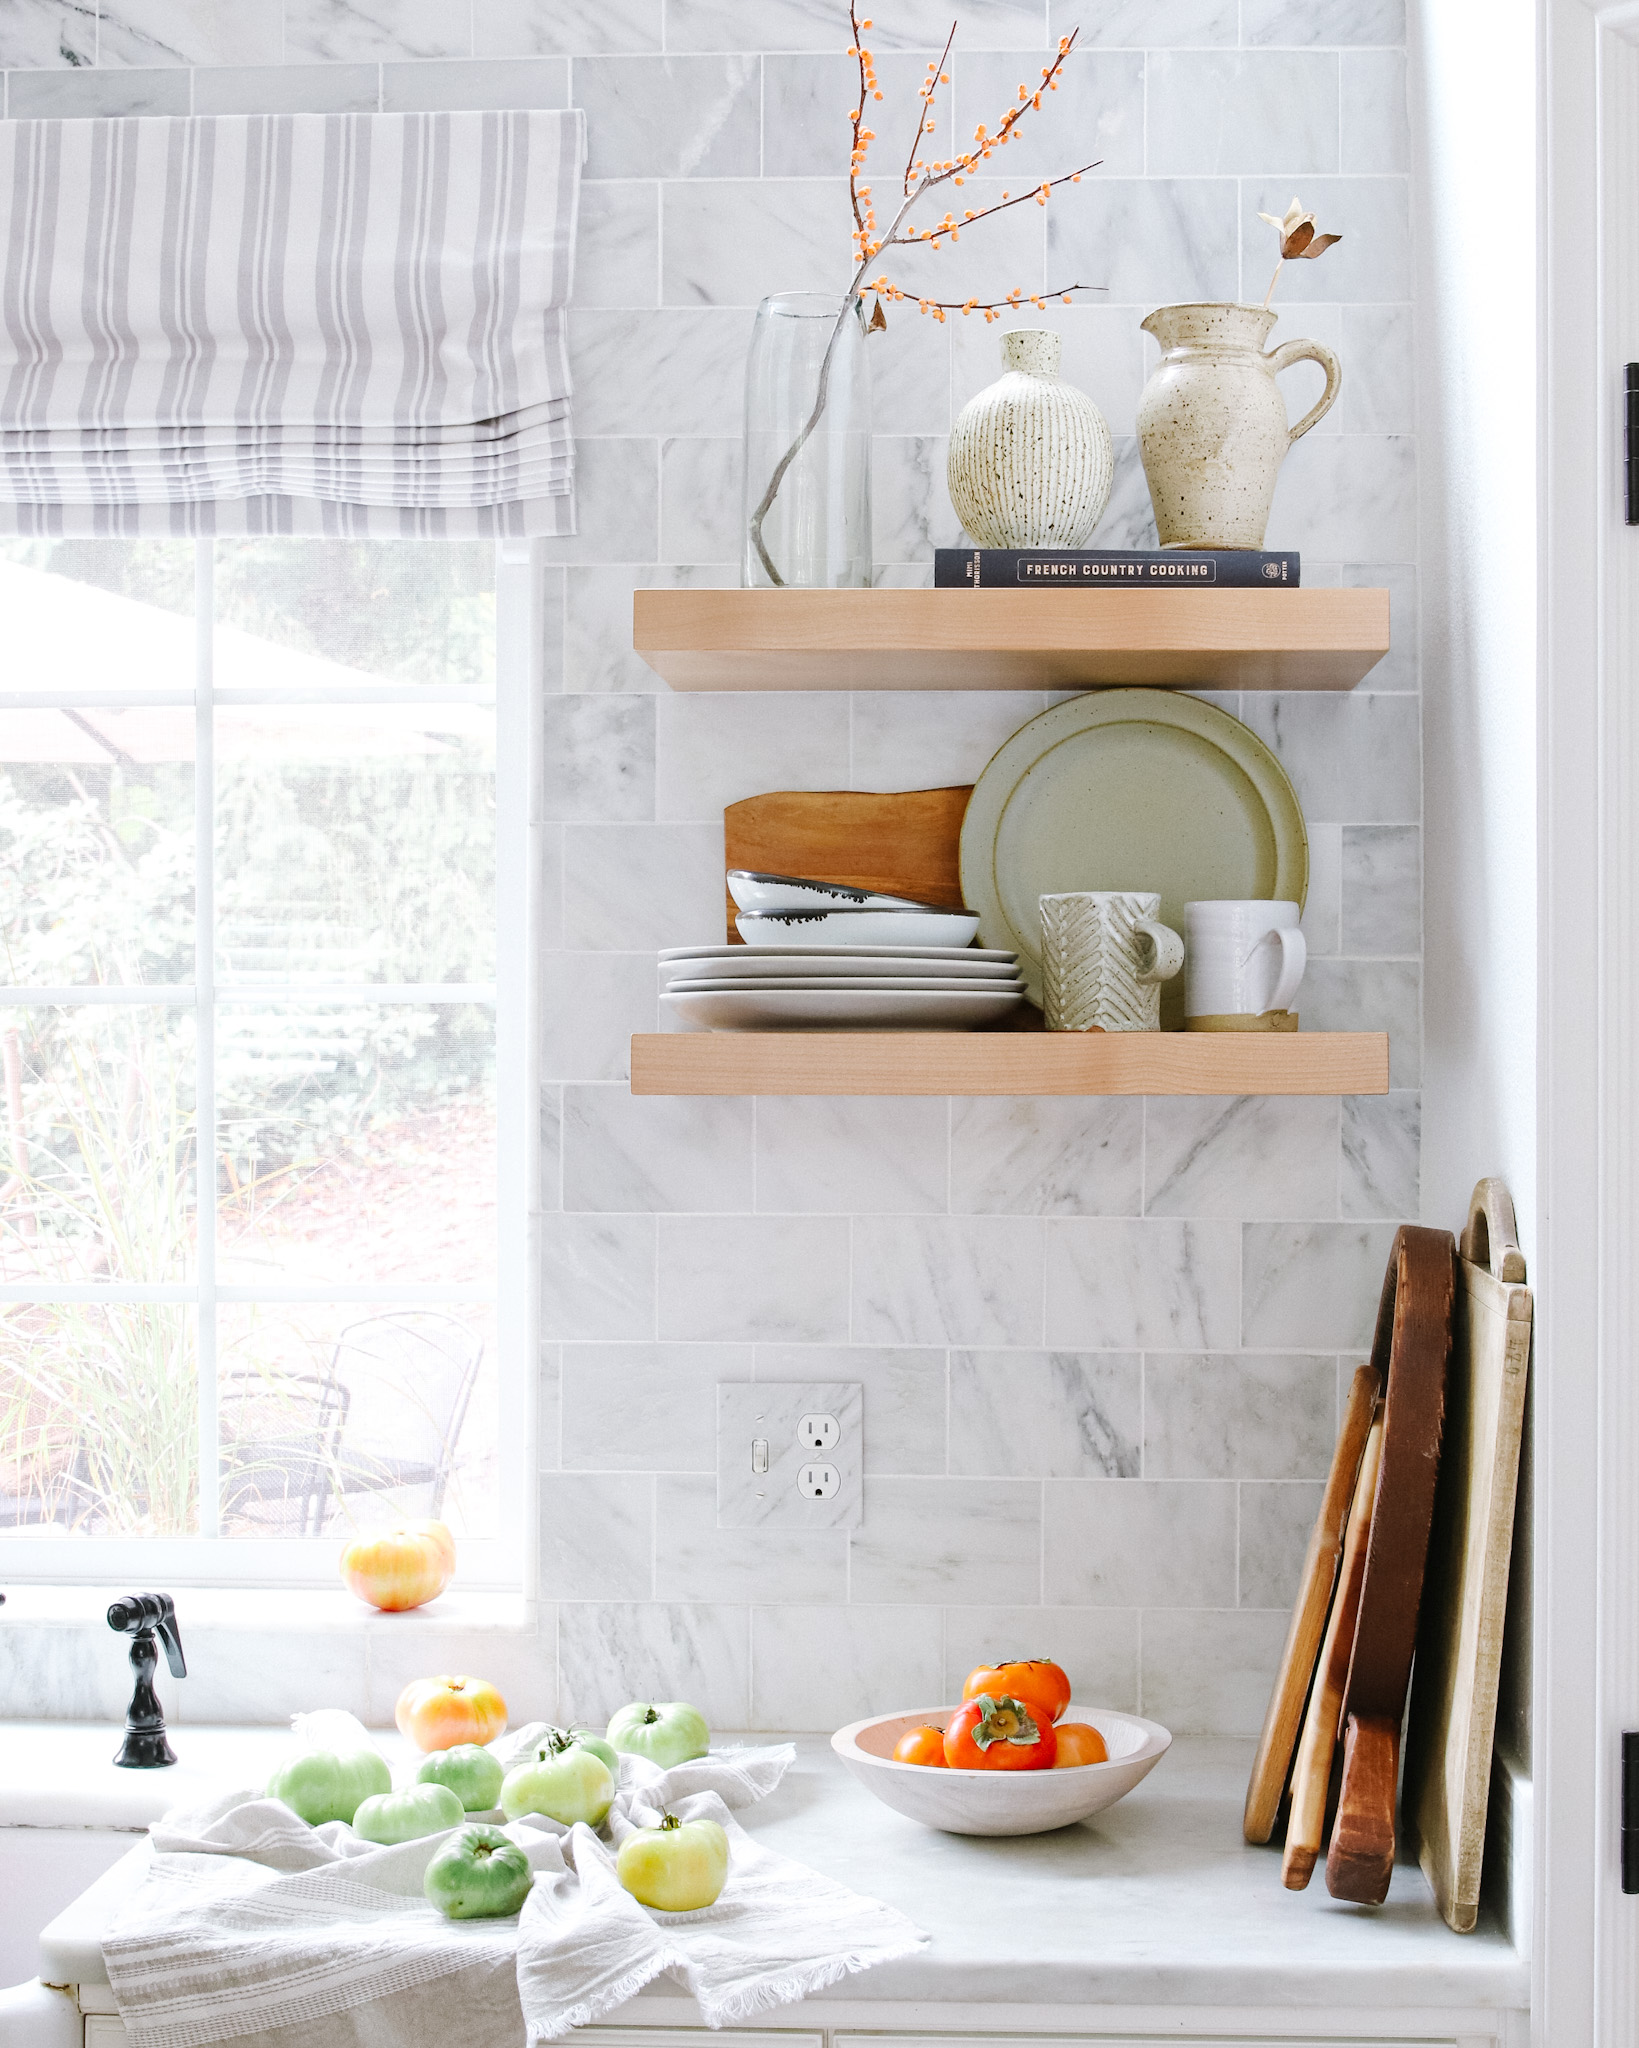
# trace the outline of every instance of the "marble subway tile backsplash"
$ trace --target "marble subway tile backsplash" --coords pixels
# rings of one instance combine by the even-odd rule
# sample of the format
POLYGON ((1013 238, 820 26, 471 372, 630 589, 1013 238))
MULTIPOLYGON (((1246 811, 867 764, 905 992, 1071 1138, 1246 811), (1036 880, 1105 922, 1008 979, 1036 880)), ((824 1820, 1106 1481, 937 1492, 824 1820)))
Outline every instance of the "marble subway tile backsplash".
MULTIPOLYGON (((1392 0, 901 0, 875 11, 884 176, 909 94, 960 12, 950 136, 990 120, 1073 26, 1082 37, 1063 89, 967 205, 1097 156, 1100 167, 895 272, 946 297, 1081 283, 1102 288, 1040 316, 1064 335, 1063 372, 1098 400, 1116 438, 1117 478, 1096 544, 1154 545, 1134 415, 1154 349, 1138 322, 1165 300, 1263 296, 1274 240, 1257 216, 1301 195, 1343 243, 1281 273, 1275 341, 1313 335, 1343 357, 1342 399, 1286 464, 1268 538, 1303 550, 1306 581, 1390 589, 1392 652, 1353 694, 1224 695, 1293 777, 1311 834, 1305 1027, 1388 1029, 1394 1092, 1352 1099, 634 1099, 627 1089, 629 1036, 658 1027, 656 947, 724 938, 722 809, 766 789, 894 789, 966 783, 1048 696, 1021 692, 672 694, 630 649, 633 589, 738 582, 742 365, 756 302, 770 290, 842 288, 848 252, 846 11, 835 0, 12 0, 0 10, 6 112, 26 116, 576 104, 589 118, 571 326, 581 531, 548 545, 541 1101, 540 1629, 450 1638, 448 1669, 476 1660, 568 1719, 597 1721, 631 1696, 692 1697, 720 1727, 831 1727, 870 1711, 943 1704, 979 1659, 1003 1651, 1058 1654, 1086 1700, 1140 1710, 1183 1732, 1256 1733, 1352 1359, 1367 1346, 1388 1245, 1419 1204, 1422 784, 1404 5, 1392 0), (865 1519, 851 1532, 716 1529, 716 1387, 835 1379, 864 1386, 865 1519)), ((942 477, 951 420, 999 371, 996 328, 894 306, 872 346, 878 580, 925 584, 933 545, 958 538, 942 477)), ((62 1631, 9 1625, 0 1712, 116 1713, 120 1666, 62 1631)), ((382 1720, 421 1645, 320 1646, 337 1700, 382 1720)), ((223 1677, 205 1703, 229 1718, 256 1711, 251 1690, 223 1677)), ((1283 380, 1294 417, 1319 388, 1307 367, 1283 380)))

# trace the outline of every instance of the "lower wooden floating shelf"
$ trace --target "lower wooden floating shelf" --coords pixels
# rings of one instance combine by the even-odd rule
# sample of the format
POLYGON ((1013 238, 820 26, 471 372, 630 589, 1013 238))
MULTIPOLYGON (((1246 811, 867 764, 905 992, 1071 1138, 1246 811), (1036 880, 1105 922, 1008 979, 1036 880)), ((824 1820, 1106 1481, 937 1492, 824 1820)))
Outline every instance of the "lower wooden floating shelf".
POLYGON ((1388 1041, 1386 1033, 1255 1033, 825 1032, 638 1033, 631 1040, 631 1092, 635 1095, 1362 1095, 1388 1092, 1388 1041))

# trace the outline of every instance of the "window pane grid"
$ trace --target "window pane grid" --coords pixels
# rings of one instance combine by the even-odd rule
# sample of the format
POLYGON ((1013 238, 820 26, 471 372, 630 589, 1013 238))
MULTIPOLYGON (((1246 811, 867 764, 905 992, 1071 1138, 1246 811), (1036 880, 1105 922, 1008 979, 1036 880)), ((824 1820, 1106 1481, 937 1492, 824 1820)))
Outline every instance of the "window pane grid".
MULTIPOLYGON (((312 1049, 308 1062, 329 1071, 339 1058, 350 1054, 359 1031, 367 1026, 362 1012, 414 1012, 451 1017, 463 1005, 489 1014, 509 1047, 509 1062, 517 1058, 523 1014, 511 1018, 509 1007, 519 1001, 524 985, 509 964, 505 986, 490 979, 306 980, 274 973, 261 963, 275 959, 297 942, 301 956, 292 955, 292 964, 323 963, 327 942, 336 964, 353 964, 336 953, 322 926, 314 942, 303 929, 299 883, 284 914, 292 939, 273 938, 271 954, 264 940, 261 955, 242 936, 224 939, 223 831, 232 829, 233 820, 224 821, 221 775, 236 773, 241 786, 260 775, 272 787, 281 774, 290 782, 290 771, 282 763, 303 758, 299 737, 295 752, 271 748, 270 772, 242 736, 225 738, 224 711, 278 711, 317 705, 325 709, 411 713, 411 727, 420 726, 424 714, 435 715, 429 736, 437 734, 439 707, 459 720, 462 713, 485 713, 493 720, 502 694, 498 678, 482 684, 382 681, 337 689, 332 685, 301 689, 217 688, 218 650, 225 661, 243 660, 243 654, 226 643, 244 639, 244 627, 226 624, 215 583, 223 549, 205 540, 193 545, 194 688, 140 691, 40 690, 6 695, 6 707, 75 712, 78 708, 119 712, 158 710, 173 715, 173 725, 163 728, 167 737, 175 731, 174 714, 183 713, 182 732, 188 734, 180 748, 168 737, 168 751, 149 758, 186 761, 189 744, 192 750, 194 871, 190 879, 193 884, 192 981, 105 983, 94 965, 86 982, 46 986, 0 983, 0 1010, 192 1013, 186 1029, 191 1034, 193 1226, 190 1245, 193 1274, 143 1282, 132 1277, 87 1278, 83 1281, 43 1271, 37 1280, 0 1280, 0 1303, 5 1303, 9 1317, 0 1320, 0 1339, 27 1337, 29 1306, 103 1319, 111 1333, 105 1350, 116 1359, 121 1344, 132 1347, 141 1335, 155 1353, 182 1363, 153 1382, 161 1395, 182 1368, 188 1385, 184 1407, 174 1407, 171 1412, 185 1426, 186 1450, 180 1442, 169 1466, 160 1458, 153 1465, 153 1482, 144 1496, 138 1459, 107 1459, 91 1475, 101 1499, 114 1500, 119 1484, 128 1489, 124 1519, 104 1515, 90 1525, 96 1532, 88 1539, 100 1548, 108 1538, 140 1533, 157 1554, 176 1543, 233 1536, 232 1551, 261 1554, 269 1547, 253 1526, 247 1536, 243 1512, 243 1467, 229 1456, 236 1450, 236 1418, 243 1408, 244 1381, 269 1370, 264 1354, 270 1342, 278 1353, 278 1331, 288 1329, 308 1344, 310 1353, 334 1344, 364 1358, 381 1325, 417 1326, 429 1385, 437 1376, 437 1348, 428 1349, 439 1327, 439 1311, 465 1311, 476 1319, 471 1340, 456 1335, 446 1340, 445 1348, 459 1340, 477 1347, 463 1362, 462 1356, 446 1359, 449 1373, 460 1378, 459 1410, 478 1393, 493 1405, 499 1396, 496 1314, 508 1285, 516 1287, 515 1261, 502 1244, 516 1233, 510 1225, 497 1232, 492 1217, 487 1226, 492 1244, 488 1255, 489 1273, 480 1284, 459 1265, 450 1281, 413 1282, 391 1277, 363 1284, 295 1273, 280 1279, 271 1267, 265 1281, 252 1272, 252 1285, 231 1272, 223 1279, 221 1228, 227 1221, 226 1203, 241 1191, 235 1178, 234 1133, 224 1129, 230 1112, 222 1095, 223 1075, 232 1069, 237 1047, 241 1095, 247 1046, 251 1072, 272 1055, 275 1080, 280 1075, 270 1036, 277 1021, 274 1011, 300 1025, 301 1015, 325 1005, 351 1005, 357 1011, 329 1029, 321 1022, 297 1029, 296 1037, 312 1049), (250 1031, 229 1044, 222 1042, 227 1012, 244 1019, 250 1031), (493 1277, 497 1249, 501 1250, 501 1284, 493 1277), (267 1013, 271 1022, 258 1033, 257 1012, 267 1013), (197 1535, 183 1534, 182 1518, 187 1517, 197 1535), (169 1335, 174 1328, 186 1334, 186 1344, 169 1335), (244 1356, 252 1358, 250 1370, 241 1369, 244 1356), (224 979, 225 966, 239 978, 224 979)), ((505 1520, 513 1520, 521 1466, 518 1433, 509 1426, 501 1456, 501 1438, 479 1441, 460 1471, 450 1471, 451 1497, 482 1496, 482 1509, 491 1514, 499 1501, 505 1508, 505 1520)), ((489 1139, 489 1181, 493 1192, 495 1165, 494 1090, 502 1077, 495 1071, 492 1049, 486 1085, 481 1067, 473 1067, 472 1054, 460 1055, 461 1043, 471 1043, 472 1026, 453 1018, 449 1028, 439 1027, 464 1063, 451 1070, 447 1082, 438 1079, 440 1069, 420 1068, 432 1074, 433 1105, 445 1100, 439 1089, 456 1091, 449 1099, 460 1123, 461 1090, 476 1086, 489 1095, 491 1135, 489 1139)), ((470 923, 469 905, 486 899, 473 895, 488 886, 488 902, 497 910, 493 881, 486 885, 482 866, 443 882, 443 896, 435 902, 447 930, 459 936, 464 914, 470 923)), ((404 946, 417 944, 413 918, 418 914, 412 886, 403 915, 412 921, 359 965, 387 965, 396 944, 405 964, 420 965, 422 960, 404 956, 404 946)), ((385 1113, 391 1135, 394 1117, 424 1115, 414 1088, 419 1084, 408 1074, 396 1093, 390 1087, 385 1113)), ((375 1412, 388 1418, 388 1437, 393 1413, 426 1406, 427 1397, 410 1380, 398 1381, 401 1390, 375 1412)), ((19 1531, 6 1553, 26 1570, 47 1546, 27 1540, 27 1532, 11 1517, 12 1526, 19 1531)), ((391 1026, 381 1043, 390 1050, 415 1046, 417 1033, 431 1028, 430 1023, 391 1026)), ((331 1126, 311 1123, 315 1137, 305 1142, 314 1163, 306 1170, 311 1180, 325 1175, 324 1148, 315 1135, 331 1126)), ((486 768, 481 748, 471 766, 490 777, 491 805, 498 803, 502 783, 492 751, 486 768)), ((357 1435, 367 1440, 371 1426, 367 1391, 357 1384, 351 1391, 359 1420, 357 1435)), ((475 1552, 491 1559, 500 1555, 494 1537, 484 1526, 467 1530, 475 1552)), ((420 1471, 394 1473, 385 1448, 370 1453, 385 1474, 382 1484, 402 1478, 405 1484, 419 1483, 420 1471)), ((525 1182, 509 1138, 502 1147, 502 1171, 515 1194, 515 1183, 525 1182)), ((396 1268, 373 1257, 375 1241, 359 1240, 357 1263, 377 1266, 390 1276, 396 1268)), ((240 852, 240 872, 266 875, 267 885, 277 889, 286 873, 276 864, 246 869, 240 852)), ((447 939, 443 950, 428 953, 425 965, 436 967, 446 961, 464 964, 447 939)), ((295 1383, 288 1356, 273 1357, 272 1373, 284 1385, 295 1383)), ((461 747, 459 735, 485 731, 483 725, 451 724, 446 716, 444 730, 455 736, 450 744, 461 747)), ((483 1152, 473 1153, 469 1137, 464 1164, 469 1186, 475 1168, 481 1173, 483 1152)), ((369 752, 369 733, 360 725, 361 745, 355 751, 367 773, 372 765, 361 757, 369 752)), ((514 1366, 506 1366, 504 1376, 516 1400, 519 1376, 514 1366)), ((0 1523, 6 1522, 6 1474, 0 1473, 0 1523)), ((130 727, 117 720, 100 722, 103 729, 120 736, 130 727)), ((280 1532, 283 1541, 313 1532, 287 1524, 280 1532)), ((346 762, 330 770, 331 787, 345 779, 346 762)), ((317 764, 329 758, 323 746, 307 749, 317 764)), ((210 1547, 225 1562, 231 1553, 225 1542, 210 1547)), ((531 1403, 519 1403, 526 1436, 531 1403)), ((515 1356, 529 1357, 522 1342, 508 1346, 515 1356)), ((277 620, 267 636, 274 644, 281 640, 277 620)), ((0 1374, 0 1410, 6 1405, 4 1376, 0 1374)), ((290 720, 281 721, 283 732, 300 734, 290 720)), ((461 1214, 459 1188, 456 1200, 443 1205, 461 1214)), ((335 728, 322 714, 316 729, 335 728)), ((303 1059, 285 1062, 299 1075, 303 1059)), ((290 616, 301 631, 301 614, 295 609, 290 616)), ((292 1127, 302 1145, 300 1117, 292 1127)), ((391 758, 393 745, 374 750, 391 758)), ((481 926, 495 931, 488 917, 480 917, 481 926)), ((84 1474, 70 1474, 73 1484, 83 1483, 84 1474)), ((437 1212, 437 1200, 424 1203, 429 1212, 437 1212)), ((447 1114, 440 1128, 455 1130, 447 1114)), ((70 1564, 66 1553, 56 1553, 63 1566, 70 1564)), ((239 1141, 243 1132, 243 1110, 239 1112, 239 1141)), ((438 1126, 441 1112, 433 1108, 433 1123, 438 1126)), ((517 782, 516 769, 506 777, 508 783, 517 782)), ((482 928, 476 943, 489 942, 482 928)), ((481 967, 491 963, 478 957, 472 961, 481 967)), ((492 1209, 494 1193, 481 1206, 492 1209)), ((436 738, 430 739, 433 753, 439 748, 436 738)), ((429 873, 438 853, 429 855, 429 873)), ((378 1445, 386 1443, 377 1426, 378 1445)), ((517 822, 515 798, 509 798, 517 822)))
MULTIPOLYGON (((472 705, 482 709, 492 707, 496 698, 492 688, 482 685, 428 687, 412 691, 397 685, 385 684, 372 688, 285 690, 218 688, 213 693, 216 704, 232 708, 324 704, 343 707, 422 708, 444 705, 472 705)), ((7 709, 68 711, 84 709, 134 710, 192 708, 196 702, 194 691, 119 691, 77 690, 7 691, 4 702, 7 709)))

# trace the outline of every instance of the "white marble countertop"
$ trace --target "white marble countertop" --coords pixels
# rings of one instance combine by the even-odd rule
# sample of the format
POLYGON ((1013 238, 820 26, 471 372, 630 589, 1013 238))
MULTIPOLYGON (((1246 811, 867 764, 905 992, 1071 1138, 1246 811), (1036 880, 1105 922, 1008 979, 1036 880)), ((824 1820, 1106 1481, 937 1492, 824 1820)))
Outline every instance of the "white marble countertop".
MULTIPOLYGON (((1415 1866, 1398 1868, 1387 1904, 1375 1912, 1332 1902, 1320 1877, 1300 1896, 1282 1890, 1277 1851, 1247 1848, 1239 1830, 1250 1743, 1182 1739, 1146 1781, 1117 1806, 1079 1826, 1032 1838, 976 1840, 933 1833, 885 1808, 841 1769, 822 1736, 799 1736, 797 1763, 776 1793, 740 1818, 766 1844, 904 1910, 933 1937, 924 1954, 850 1979, 782 2016, 779 2025, 859 2022, 864 1999, 885 2025, 902 2009, 910 2026, 958 2004, 1027 2008, 1184 2006, 1523 2009, 1529 2001, 1529 1968, 1489 1919, 1468 1938, 1447 1931, 1415 1866)), ((286 1738, 280 1730, 195 1728, 175 1736, 182 1762, 172 1771, 135 1774, 112 1767, 109 1729, 13 1724, 0 1748, 0 1824, 139 1828, 165 1808, 225 1782, 255 1778, 286 1738)), ((104 1982, 99 1933, 120 1893, 141 1873, 138 1849, 59 1917, 42 1937, 43 1973, 51 1982, 104 1982)), ((683 2015, 675 1988, 661 1985, 632 2004, 632 2018, 674 2022, 683 2015)))

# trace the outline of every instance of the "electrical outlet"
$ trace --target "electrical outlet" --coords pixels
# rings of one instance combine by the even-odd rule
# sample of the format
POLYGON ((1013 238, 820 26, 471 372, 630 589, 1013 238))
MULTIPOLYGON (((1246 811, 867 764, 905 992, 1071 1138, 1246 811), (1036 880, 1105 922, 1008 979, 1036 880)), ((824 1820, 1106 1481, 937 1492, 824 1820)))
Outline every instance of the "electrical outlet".
POLYGON ((862 1517, 863 1389, 858 1383, 738 1384, 718 1386, 718 1526, 725 1528, 769 1525, 814 1528, 857 1526, 862 1517))

